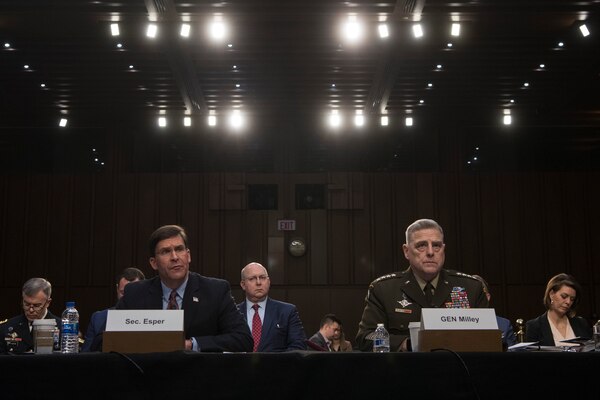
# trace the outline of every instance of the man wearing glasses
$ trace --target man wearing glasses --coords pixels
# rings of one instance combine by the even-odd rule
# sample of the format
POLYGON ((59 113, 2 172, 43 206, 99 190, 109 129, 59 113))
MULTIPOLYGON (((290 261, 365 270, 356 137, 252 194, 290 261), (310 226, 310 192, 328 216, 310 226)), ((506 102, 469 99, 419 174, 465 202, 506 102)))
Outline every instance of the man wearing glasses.
POLYGON ((2 339, 0 343, 0 354, 9 354, 7 353, 19 354, 33 351, 33 347, 32 324, 34 319, 55 319, 57 328, 61 326, 61 319, 49 312, 48 308, 51 302, 51 292, 52 290, 50 282, 42 278, 30 278, 24 285, 22 289, 22 302, 23 314, 17 316, 0 325, 0 332, 2 339))
POLYGON ((232 297, 229 282, 220 279, 205 277, 189 270, 191 255, 188 245, 187 235, 182 227, 175 225, 165 225, 153 232, 149 241, 150 266, 159 274, 154 278, 128 284, 125 288, 124 295, 117 304, 117 309, 183 309, 184 313, 185 349, 190 350, 208 352, 244 352, 252 350, 252 338, 248 328, 232 297))
POLYGON ((296 307, 292 304, 274 300, 268 297, 270 286, 270 280, 266 269, 259 263, 251 262, 242 269, 240 285, 245 292, 246 298, 238 307, 245 318, 253 337, 254 344, 253 352, 280 352, 306 349, 306 335, 296 307))

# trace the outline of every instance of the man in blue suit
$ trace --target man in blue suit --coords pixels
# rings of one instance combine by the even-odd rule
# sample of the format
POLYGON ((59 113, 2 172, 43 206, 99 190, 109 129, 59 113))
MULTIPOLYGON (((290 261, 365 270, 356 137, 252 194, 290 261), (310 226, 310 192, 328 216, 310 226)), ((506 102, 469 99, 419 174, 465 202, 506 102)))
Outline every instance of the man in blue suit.
MULTIPOLYGON (((513 329, 511 322, 507 319, 499 316, 496 316, 498 328, 502 333, 502 339, 503 347, 507 348, 516 344, 517 343, 516 336, 513 329)), ((481 276, 477 275, 471 275, 482 283, 483 289, 489 304, 491 301, 491 294, 487 283, 481 276)))
POLYGON ((245 266, 241 272, 241 286, 247 298, 237 306, 246 320, 253 335, 254 345, 253 352, 280 352, 306 349, 306 336, 297 310, 294 305, 269 298, 270 281, 267 271, 261 264, 253 262, 245 266))
MULTIPOLYGON (((102 350, 102 335, 106 328, 108 309, 104 309, 93 313, 86 331, 84 344, 81 348, 81 352, 100 351, 102 350)), ((117 278, 116 283, 117 300, 120 300, 124 293, 125 286, 129 283, 146 279, 142 271, 133 267, 125 269, 117 278)), ((114 310, 114 307, 109 308, 114 310)))

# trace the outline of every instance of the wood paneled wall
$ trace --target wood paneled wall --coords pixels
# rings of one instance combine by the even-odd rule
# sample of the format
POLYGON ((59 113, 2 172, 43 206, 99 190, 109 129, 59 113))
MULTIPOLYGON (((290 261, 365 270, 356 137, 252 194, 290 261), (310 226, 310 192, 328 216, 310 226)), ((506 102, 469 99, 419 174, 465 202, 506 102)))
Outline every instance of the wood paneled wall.
POLYGON ((61 313, 65 300, 75 300, 82 316, 82 327, 86 327, 91 312, 115 304, 114 276, 125 267, 138 266, 151 277, 146 240, 155 227, 172 222, 185 226, 191 239, 192 269, 206 275, 226 279, 233 285, 235 300, 242 300, 238 272, 248 261, 258 261, 269 266, 272 282, 272 297, 297 304, 308 336, 315 332, 322 314, 334 312, 343 319, 349 339, 354 339, 369 281, 381 275, 407 267, 401 250, 406 226, 419 217, 435 218, 444 228, 447 247, 446 267, 484 276, 490 284, 497 313, 513 320, 519 317, 529 319, 543 312, 541 299, 548 277, 563 271, 575 275, 585 288, 579 313, 590 319, 598 318, 600 283, 600 231, 600 194, 598 173, 349 173, 309 174, 189 173, 171 174, 18 174, 0 176, 0 320, 20 313, 20 288, 25 280, 37 275, 51 280, 54 290, 52 312, 61 313), (247 184, 278 184, 279 210, 268 211, 247 210, 247 184), (295 185, 300 183, 323 184, 327 191, 326 210, 295 210, 295 185), (302 236, 309 247, 305 257, 292 257, 286 249, 290 239, 302 236), (277 231, 277 219, 296 219, 296 232, 277 231))

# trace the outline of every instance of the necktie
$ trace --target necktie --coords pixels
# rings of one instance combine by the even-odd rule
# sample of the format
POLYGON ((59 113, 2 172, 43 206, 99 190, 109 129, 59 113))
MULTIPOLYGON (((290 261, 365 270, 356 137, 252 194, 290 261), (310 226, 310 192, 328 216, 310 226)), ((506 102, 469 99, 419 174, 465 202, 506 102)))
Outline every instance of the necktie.
POLYGON ((433 293, 434 289, 430 282, 427 282, 424 288, 424 291, 427 304, 429 307, 433 307, 433 293))
POLYGON ((253 352, 257 351, 261 336, 262 330, 262 323, 258 311, 259 305, 255 303, 252 307, 255 312, 253 316, 252 325, 252 336, 254 341, 253 352))
POLYGON ((168 303, 167 308, 169 310, 175 310, 179 309, 179 307, 177 301, 177 294, 176 290, 172 290, 171 294, 170 294, 168 303))

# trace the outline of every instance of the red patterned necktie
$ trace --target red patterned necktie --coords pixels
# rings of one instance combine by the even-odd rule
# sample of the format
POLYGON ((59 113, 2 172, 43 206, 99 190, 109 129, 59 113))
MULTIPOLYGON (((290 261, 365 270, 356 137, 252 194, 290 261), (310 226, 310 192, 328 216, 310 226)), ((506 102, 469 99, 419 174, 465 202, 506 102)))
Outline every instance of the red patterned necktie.
POLYGON ((179 309, 179 307, 177 301, 177 294, 176 290, 172 290, 171 294, 170 295, 167 307, 168 310, 175 310, 179 309))
POLYGON ((254 341, 253 352, 257 352, 258 346, 259 345, 262 331, 262 323, 258 311, 259 305, 255 303, 252 307, 255 311, 252 322, 252 336, 254 341))

